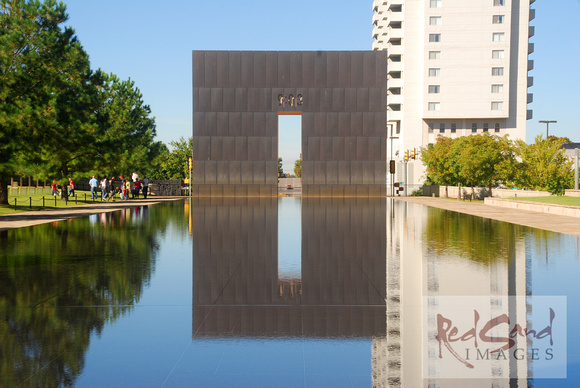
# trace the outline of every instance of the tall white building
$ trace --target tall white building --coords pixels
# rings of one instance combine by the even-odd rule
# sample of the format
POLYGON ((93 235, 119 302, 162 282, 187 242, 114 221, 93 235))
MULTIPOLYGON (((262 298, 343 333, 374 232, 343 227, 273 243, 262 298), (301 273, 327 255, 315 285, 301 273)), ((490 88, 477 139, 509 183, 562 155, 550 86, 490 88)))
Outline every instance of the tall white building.
MULTIPOLYGON (((526 139, 526 120, 532 119, 532 111, 526 108, 533 96, 527 92, 534 79, 527 74, 533 67, 533 61, 527 58, 533 51, 533 43, 529 43, 535 28, 529 25, 536 12, 529 6, 536 0, 373 0, 373 50, 388 50, 388 73, 387 122, 388 138, 387 151, 389 159, 402 160, 405 150, 411 150, 435 142, 438 135, 454 137, 487 132, 502 136, 508 134, 511 139, 526 139)), ((409 162, 408 182, 413 186, 423 182, 424 175, 421 161, 409 162)), ((396 181, 403 181, 402 169, 398 163, 396 181)))

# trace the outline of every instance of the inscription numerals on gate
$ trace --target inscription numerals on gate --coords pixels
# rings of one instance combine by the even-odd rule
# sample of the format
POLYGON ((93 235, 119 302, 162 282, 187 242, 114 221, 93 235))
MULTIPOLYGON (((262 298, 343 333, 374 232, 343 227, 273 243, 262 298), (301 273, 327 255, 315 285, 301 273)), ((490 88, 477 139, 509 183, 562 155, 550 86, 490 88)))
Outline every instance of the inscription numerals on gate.
POLYGON ((296 97, 292 94, 287 95, 289 96, 285 96, 281 94, 278 95, 278 100, 279 106, 286 107, 284 106, 289 106, 294 107, 303 105, 303 96, 299 93, 296 97))

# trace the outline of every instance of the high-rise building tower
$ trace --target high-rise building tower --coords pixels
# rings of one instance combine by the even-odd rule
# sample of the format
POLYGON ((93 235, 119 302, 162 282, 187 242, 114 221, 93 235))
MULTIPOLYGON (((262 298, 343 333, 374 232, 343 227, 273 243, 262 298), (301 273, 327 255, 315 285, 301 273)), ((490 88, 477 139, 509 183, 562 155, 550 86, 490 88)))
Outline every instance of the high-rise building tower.
MULTIPOLYGON (((435 142, 438 135, 454 137, 488 132, 497 135, 509 135, 510 139, 526 139, 526 120, 532 119, 532 111, 526 108, 533 96, 527 92, 534 79, 527 74, 533 67, 533 61, 527 58, 534 51, 529 39, 534 33, 534 27, 528 25, 535 15, 535 10, 530 8, 532 0, 373 0, 373 50, 388 50, 387 149, 390 159, 401 160, 405 151, 435 142)), ((412 185, 422 183, 421 161, 410 161, 407 181, 412 185)), ((402 181, 401 170, 399 167, 395 181, 402 181)))

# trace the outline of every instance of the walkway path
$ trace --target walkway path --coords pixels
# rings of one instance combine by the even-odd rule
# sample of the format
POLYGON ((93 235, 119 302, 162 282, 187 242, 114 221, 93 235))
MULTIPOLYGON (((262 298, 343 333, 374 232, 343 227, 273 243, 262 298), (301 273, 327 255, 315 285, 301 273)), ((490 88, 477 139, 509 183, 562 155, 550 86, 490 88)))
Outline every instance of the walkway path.
POLYGON ((563 216, 524 210, 504 208, 486 205, 480 202, 472 202, 430 197, 398 197, 394 199, 407 201, 458 212, 511 223, 572 235, 580 236, 580 219, 576 217, 563 216))
POLYGON ((36 211, 31 211, 4 215, 0 215, 0 231, 30 226, 84 216, 106 212, 111 212, 126 208, 157 204, 163 202, 183 199, 185 197, 150 197, 146 199, 134 199, 126 201, 104 202, 96 202, 86 205, 73 206, 66 208, 60 208, 52 210, 36 211))

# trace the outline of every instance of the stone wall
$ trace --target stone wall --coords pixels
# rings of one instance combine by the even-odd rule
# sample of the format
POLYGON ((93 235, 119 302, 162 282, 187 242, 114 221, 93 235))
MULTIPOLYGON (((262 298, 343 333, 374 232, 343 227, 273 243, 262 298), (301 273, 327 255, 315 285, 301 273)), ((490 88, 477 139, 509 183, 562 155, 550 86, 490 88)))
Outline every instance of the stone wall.
POLYGON ((149 194, 157 196, 182 196, 181 187, 181 180, 151 180, 149 184, 149 194))

